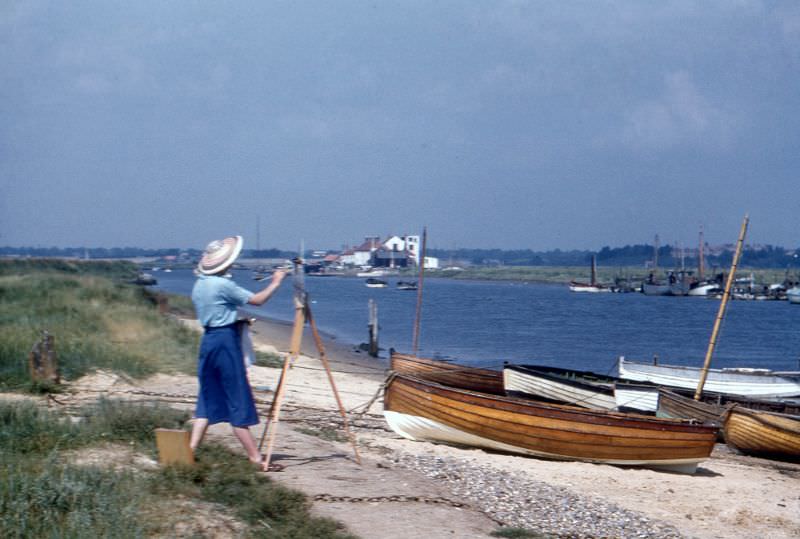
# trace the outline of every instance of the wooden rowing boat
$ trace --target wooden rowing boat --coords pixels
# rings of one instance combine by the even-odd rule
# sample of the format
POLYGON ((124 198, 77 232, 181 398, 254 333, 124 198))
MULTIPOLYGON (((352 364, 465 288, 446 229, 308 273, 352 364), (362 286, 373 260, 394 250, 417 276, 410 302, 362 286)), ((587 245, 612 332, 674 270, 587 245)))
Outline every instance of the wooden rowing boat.
POLYGON ((704 400, 697 401, 687 395, 678 393, 665 388, 660 388, 657 415, 659 417, 678 419, 694 419, 705 422, 717 422, 721 424, 726 412, 733 404, 725 405, 703 401, 704 400))
POLYGON ((497 395, 505 395, 502 372, 493 370, 470 367, 439 360, 417 357, 392 351, 390 358, 390 369, 395 372, 409 375, 442 384, 447 386, 497 395))
MULTIPOLYGON (((743 409, 788 415, 800 415, 800 401, 770 401, 710 393, 703 393, 699 401, 692 398, 688 389, 682 392, 674 391, 664 388, 659 388, 659 395, 657 416, 668 418, 693 419, 703 422, 716 422, 723 424, 730 409, 735 407, 743 409)), ((719 433, 720 441, 725 441, 725 432, 723 428, 719 433)))
POLYGON ((649 416, 583 409, 577 407, 492 395, 450 387, 404 374, 392 373, 387 381, 384 399, 384 414, 389 425, 395 432, 409 439, 449 443, 547 458, 656 468, 685 473, 694 473, 699 463, 708 458, 713 448, 718 429, 717 425, 701 425, 694 422, 662 419, 649 416))
POLYGON ((686 390, 672 390, 661 387, 659 391, 659 399, 657 415, 661 417, 695 419, 702 421, 717 421, 721 423, 728 409, 735 405, 752 410, 791 415, 800 415, 800 400, 771 401, 731 395, 727 395, 704 392, 698 402, 693 397, 693 392, 686 390))
POLYGON ((727 443, 743 453, 751 455, 786 460, 800 461, 800 416, 780 414, 769 412, 752 410, 739 406, 735 406, 729 410, 723 427, 727 443))
POLYGON ((503 372, 503 382, 507 394, 513 396, 531 396, 592 409, 605 410, 635 410, 639 412, 656 412, 658 397, 658 387, 651 384, 633 383, 622 380, 616 377, 597 374, 591 372, 536 365, 505 365, 503 372))
MULTIPOLYGON (((767 400, 777 400, 800 396, 800 371, 781 372, 764 369, 733 368, 709 369, 704 386, 704 391, 730 395, 738 395, 767 400)), ((700 380, 701 369, 697 367, 660 365, 626 360, 620 356, 618 364, 619 377, 627 380, 651 382, 662 386, 695 390, 700 380)))

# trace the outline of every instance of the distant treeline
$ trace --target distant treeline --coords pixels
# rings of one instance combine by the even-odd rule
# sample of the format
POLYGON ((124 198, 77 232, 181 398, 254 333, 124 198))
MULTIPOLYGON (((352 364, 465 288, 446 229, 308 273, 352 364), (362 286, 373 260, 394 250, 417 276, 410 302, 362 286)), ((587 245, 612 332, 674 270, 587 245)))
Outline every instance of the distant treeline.
MULTIPOLYGON (((202 255, 202 249, 180 249, 176 248, 156 249, 149 249, 133 247, 98 248, 74 247, 67 248, 49 247, 0 247, 0 256, 21 256, 55 258, 79 258, 102 259, 179 257, 191 260, 196 260, 202 255)), ((292 258, 296 253, 274 249, 244 249, 243 256, 253 258, 292 258)))
MULTIPOLYGON (((558 249, 550 251, 484 249, 460 249, 454 250, 430 249, 427 254, 439 258, 442 266, 464 264, 490 266, 578 266, 590 264, 592 255, 596 255, 598 265, 609 266, 652 266, 654 259, 654 249, 652 245, 628 245, 618 248, 604 247, 598 251, 580 250, 562 251, 558 249)), ((755 268, 771 268, 800 267, 800 259, 797 255, 800 249, 788 250, 782 247, 768 246, 745 247, 740 265, 755 268)), ((662 268, 674 268, 683 265, 687 267, 696 267, 698 263, 696 248, 691 256, 685 255, 682 263, 680 250, 669 246, 662 246, 658 252, 658 266, 662 268)), ((713 249, 713 254, 707 252, 704 257, 705 268, 719 267, 724 269, 730 266, 735 248, 713 249)))
MULTIPOLYGON (((442 266, 455 265, 500 266, 581 266, 590 264, 592 255, 596 255, 598 265, 609 266, 651 266, 654 258, 653 245, 627 245, 623 247, 612 248, 607 246, 598 251, 580 250, 563 251, 558 249, 546 251, 486 249, 472 249, 464 248, 455 250, 429 249, 427 255, 439 258, 442 266)), ((132 247, 103 248, 11 247, 0 247, 0 256, 23 256, 32 257, 110 259, 127 258, 153 258, 174 257, 183 261, 195 261, 203 254, 200 249, 148 249, 132 247)), ((742 258, 741 265, 754 268, 800 268, 800 248, 791 250, 776 246, 746 246, 742 258)), ((704 261, 706 268, 726 268, 730 266, 734 250, 731 246, 723 248, 709 248, 704 261)), ((673 268, 681 266, 681 251, 671 246, 659 247, 658 266, 662 268, 673 268)), ((293 258, 297 253, 273 248, 257 250, 253 249, 243 251, 243 258, 293 258)), ((685 267, 697 267, 697 249, 682 257, 685 267)))

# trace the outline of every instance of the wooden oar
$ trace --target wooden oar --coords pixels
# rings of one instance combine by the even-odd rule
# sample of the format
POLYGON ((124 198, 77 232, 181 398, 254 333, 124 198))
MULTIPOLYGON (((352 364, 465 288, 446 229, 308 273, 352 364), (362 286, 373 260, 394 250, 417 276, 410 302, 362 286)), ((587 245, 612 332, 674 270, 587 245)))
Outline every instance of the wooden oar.
POLYGON ((741 228, 731 268, 728 276, 718 312, 712 331, 712 332, 697 388, 694 396, 694 400, 699 401, 701 397, 704 384, 706 380, 721 323, 723 319, 728 301, 732 285, 735 279, 735 275, 742 249, 743 242, 747 229, 749 220, 748 215, 745 215, 741 228))

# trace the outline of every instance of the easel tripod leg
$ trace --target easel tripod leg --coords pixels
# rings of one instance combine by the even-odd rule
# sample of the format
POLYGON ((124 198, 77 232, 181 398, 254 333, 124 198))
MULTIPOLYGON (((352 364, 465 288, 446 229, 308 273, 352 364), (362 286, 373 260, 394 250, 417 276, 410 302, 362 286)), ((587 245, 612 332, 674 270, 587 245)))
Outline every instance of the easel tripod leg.
POLYGON ((323 364, 343 421, 343 426, 353 449, 356 462, 360 465, 361 463, 360 456, 358 452, 355 437, 350 429, 345 409, 339 395, 326 354, 323 343, 318 331, 313 317, 310 308, 306 305, 306 317, 312 330, 312 334, 320 356, 320 360, 323 364))
POLYGON ((302 337, 303 328, 305 321, 302 306, 296 309, 294 324, 290 345, 290 352, 284 363, 277 387, 270 408, 269 416, 263 432, 258 446, 260 452, 266 437, 267 443, 267 448, 264 460, 265 468, 269 466, 271 459, 273 446, 276 435, 281 404, 284 396, 288 371, 293 361, 299 356, 302 337))

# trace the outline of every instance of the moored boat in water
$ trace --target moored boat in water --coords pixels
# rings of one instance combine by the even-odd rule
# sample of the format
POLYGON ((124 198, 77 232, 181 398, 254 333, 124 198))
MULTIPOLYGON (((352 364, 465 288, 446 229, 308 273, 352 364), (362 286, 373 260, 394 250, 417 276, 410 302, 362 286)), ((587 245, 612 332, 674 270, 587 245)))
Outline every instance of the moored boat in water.
POLYGON ((569 290, 573 292, 594 293, 611 292, 612 290, 610 286, 604 285, 597 282, 596 258, 593 254, 591 261, 591 269, 590 282, 588 283, 576 281, 570 281, 569 286, 569 290))
POLYGON ((418 290, 418 285, 416 281, 398 281, 396 286, 398 290, 405 290, 414 291, 418 290))
POLYGON ((391 429, 408 439, 448 443, 561 460, 573 460, 629 466, 641 466, 693 474, 698 464, 709 457, 715 442, 718 426, 697 424, 693 422, 662 419, 649 416, 595 410, 487 394, 450 387, 395 372, 387 381, 384 399, 384 415, 391 429))
POLYGON ((368 278, 365 282, 366 286, 372 288, 386 288, 389 284, 385 281, 380 279, 374 278, 368 278))
POLYGON ((131 281, 132 284, 148 286, 157 285, 157 280, 150 273, 140 272, 135 279, 131 281))
POLYGON ((796 286, 786 291, 786 297, 790 304, 800 304, 800 287, 796 286))

